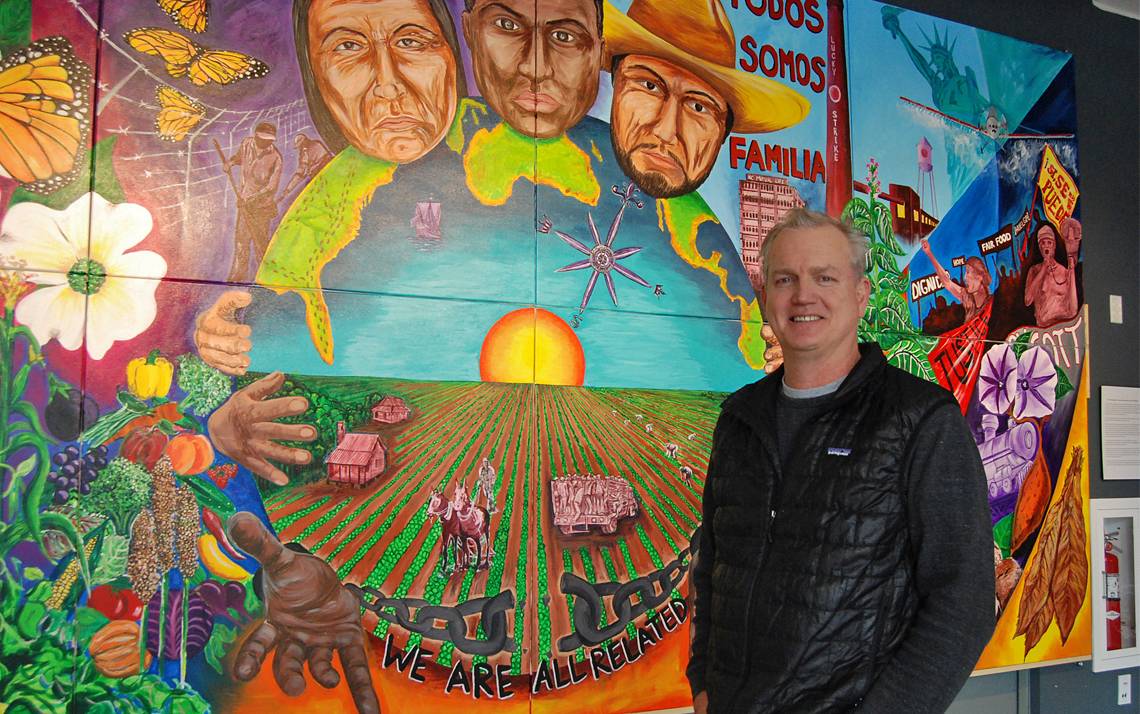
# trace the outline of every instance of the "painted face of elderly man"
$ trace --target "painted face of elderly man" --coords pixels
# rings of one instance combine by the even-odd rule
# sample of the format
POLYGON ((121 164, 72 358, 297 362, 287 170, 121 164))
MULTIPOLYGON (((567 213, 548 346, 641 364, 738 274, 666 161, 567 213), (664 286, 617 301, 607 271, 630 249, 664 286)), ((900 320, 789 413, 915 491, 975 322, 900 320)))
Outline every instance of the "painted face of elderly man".
POLYGON ((596 98, 604 50, 601 0, 466 0, 462 21, 464 35, 470 48, 476 84, 485 100, 512 128, 528 136, 545 139, 559 136, 583 118, 596 98))
POLYGON ((611 107, 611 136, 619 165, 647 194, 661 199, 687 194, 701 185, 711 172, 720 147, 730 131, 748 133, 775 131, 796 124, 807 115, 809 104, 801 95, 777 82, 735 69, 735 38, 725 10, 718 0, 676 0, 668 3, 634 0, 626 14, 612 12, 607 15, 605 36, 615 90, 611 107))

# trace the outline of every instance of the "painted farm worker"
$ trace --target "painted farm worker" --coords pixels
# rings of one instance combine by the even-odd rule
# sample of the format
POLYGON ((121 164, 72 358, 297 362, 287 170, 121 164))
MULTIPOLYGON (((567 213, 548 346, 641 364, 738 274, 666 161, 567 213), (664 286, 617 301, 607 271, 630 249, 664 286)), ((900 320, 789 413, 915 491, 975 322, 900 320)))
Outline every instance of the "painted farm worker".
POLYGON ((240 180, 235 189, 237 193, 237 215, 235 227, 234 254, 227 282, 244 282, 249 280, 251 263, 255 271, 265 253, 270 239, 272 223, 278 213, 275 198, 281 176, 282 158, 276 146, 276 126, 268 121, 257 124, 252 135, 242 140, 236 152, 225 161, 224 169, 228 174, 233 166, 240 166, 240 180))
POLYGON ((1059 261, 1058 257, 1057 232, 1051 223, 1040 224, 1035 234, 1037 246, 1042 260, 1029 268, 1024 291, 1024 305, 1033 307, 1037 327, 1046 327, 1076 317, 1079 307, 1077 292, 1076 267, 1082 232, 1080 223, 1071 217, 1066 217, 1061 225, 1065 245, 1059 261))
POLYGON ((768 132, 790 127, 805 118, 811 105, 800 94, 770 79, 736 69, 736 43, 731 24, 720 0, 679 0, 673 3, 634 0, 626 14, 614 12, 607 15, 605 37, 614 87, 610 126, 614 151, 623 170, 644 192, 659 199, 691 193, 705 181, 729 132, 748 133, 768 132))
POLYGON ((923 238, 920 245, 935 269, 945 289, 962 304, 965 311, 964 323, 968 323, 982 312, 992 297, 990 290, 992 276, 984 261, 975 255, 966 259, 964 282, 960 283, 954 281, 935 257, 927 240, 923 238))
POLYGON ((584 117, 596 99, 605 46, 602 37, 603 13, 602 0, 545 0, 538 4, 531 0, 465 0, 465 10, 462 16, 463 33, 470 49, 476 86, 486 103, 515 130, 527 136, 545 139, 560 136, 584 117))
POLYGON ((333 154, 351 146, 368 156, 403 165, 422 157, 442 141, 455 115, 459 97, 465 94, 454 26, 444 0, 352 0, 294 0, 294 34, 307 104, 317 130, 333 154))
POLYGON ((282 203, 297 188, 301 187, 316 175, 332 158, 332 154, 320 139, 310 137, 303 133, 298 133, 294 138, 294 144, 297 154, 297 167, 280 196, 282 203))
POLYGON ((868 241, 848 226, 825 215, 796 209, 771 231, 763 247, 764 282, 761 293, 765 313, 783 348, 783 367, 769 377, 739 389, 724 402, 715 433, 703 499, 703 523, 693 570, 694 606, 691 659, 687 671, 697 712, 922 712, 944 712, 968 676, 994 628, 992 536, 985 475, 973 438, 951 394, 888 364, 876 342, 858 344, 857 326, 869 300, 870 284, 864 272, 868 241))

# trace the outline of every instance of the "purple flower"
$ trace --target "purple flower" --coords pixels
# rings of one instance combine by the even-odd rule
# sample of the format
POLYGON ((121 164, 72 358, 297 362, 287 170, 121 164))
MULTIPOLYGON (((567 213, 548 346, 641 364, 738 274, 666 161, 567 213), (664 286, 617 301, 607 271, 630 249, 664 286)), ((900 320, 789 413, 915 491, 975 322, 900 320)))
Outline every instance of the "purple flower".
POLYGON ((1018 362, 1012 348, 1007 344, 1002 343, 990 348, 984 355, 978 380, 978 396, 983 409, 994 414, 1005 414, 1014 400, 1018 362))
POLYGON ((1018 419, 1047 416, 1052 414, 1055 406, 1057 377, 1056 368, 1048 352, 1044 348, 1033 346, 1023 353, 1017 364, 1017 379, 1013 405, 1013 416, 1018 419))

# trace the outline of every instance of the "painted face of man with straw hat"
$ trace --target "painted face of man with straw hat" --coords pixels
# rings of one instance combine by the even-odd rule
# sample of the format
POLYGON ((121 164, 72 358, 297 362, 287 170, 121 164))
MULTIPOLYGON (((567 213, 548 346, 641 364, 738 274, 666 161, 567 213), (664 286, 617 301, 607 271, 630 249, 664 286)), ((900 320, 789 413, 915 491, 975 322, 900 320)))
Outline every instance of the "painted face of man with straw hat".
POLYGON ((807 115, 810 103, 798 93, 774 81, 735 69, 735 36, 720 0, 677 0, 668 3, 634 0, 625 15, 606 3, 605 41, 613 75, 614 92, 611 110, 611 135, 618 163, 645 193, 660 199, 687 194, 700 186, 711 172, 720 147, 729 132, 756 133, 773 131, 795 125, 807 115))

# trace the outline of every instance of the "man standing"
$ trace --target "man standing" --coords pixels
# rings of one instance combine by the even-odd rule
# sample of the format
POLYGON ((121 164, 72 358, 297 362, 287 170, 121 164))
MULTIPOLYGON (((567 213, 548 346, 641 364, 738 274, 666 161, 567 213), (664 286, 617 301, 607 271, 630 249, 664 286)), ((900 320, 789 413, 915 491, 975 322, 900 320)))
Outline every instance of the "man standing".
POLYGON ((845 224, 798 208, 772 229, 762 249, 765 280, 761 293, 765 316, 782 345, 784 366, 770 377, 744 387, 726 400, 716 429, 704 495, 703 522, 693 571, 694 611, 691 661, 687 670, 697 712, 810 712, 864 710, 871 712, 941 712, 951 703, 992 633, 994 623, 992 547, 984 472, 972 437, 951 394, 887 364, 877 344, 857 342, 857 325, 868 303, 870 285, 863 273, 868 243, 845 224))
POLYGON ((277 213, 275 197, 281 175, 282 157, 275 145, 276 127, 267 121, 256 125, 253 135, 242 140, 236 153, 224 161, 224 169, 228 175, 232 166, 240 166, 240 183, 234 187, 237 194, 237 215, 235 227, 234 254, 228 282, 244 282, 250 279, 251 252, 254 272, 263 257, 271 235, 271 224, 277 213))
POLYGON ((294 189, 302 187, 320 171, 333 157, 332 153, 320 139, 310 138, 304 133, 298 133, 294 138, 294 144, 297 151, 297 167, 279 198, 282 203, 291 195, 294 189))

